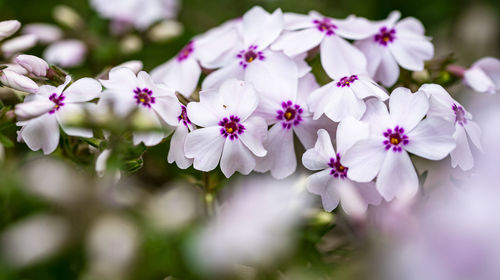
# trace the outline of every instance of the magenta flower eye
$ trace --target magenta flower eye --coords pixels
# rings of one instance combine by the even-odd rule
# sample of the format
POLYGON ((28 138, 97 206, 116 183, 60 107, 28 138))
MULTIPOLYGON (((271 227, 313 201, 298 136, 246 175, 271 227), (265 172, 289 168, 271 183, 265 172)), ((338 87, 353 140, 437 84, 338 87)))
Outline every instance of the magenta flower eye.
POLYGON ((340 163, 340 155, 338 152, 336 155, 336 158, 330 158, 330 162, 328 164, 329 167, 331 168, 330 175, 334 177, 334 178, 338 178, 345 179, 347 175, 348 168, 344 166, 340 163))
POLYGON ((394 28, 391 28, 390 30, 386 27, 382 27, 379 33, 375 35, 374 40, 380 44, 380 45, 387 46, 388 44, 393 42, 395 38, 395 34, 396 32, 394 28))
POLYGON ((192 41, 190 41, 179 53, 177 56, 177 61, 180 62, 188 58, 193 53, 194 49, 194 42, 192 41))
POLYGON ((256 45, 252 45, 246 50, 242 50, 235 56, 241 60, 239 64, 245 69, 248 65, 250 63, 251 63, 256 60, 264 60, 265 58, 262 51, 257 51, 258 46, 256 45))
POLYGON ((303 121, 302 116, 303 110, 300 105, 296 104, 295 104, 291 101, 289 100, 285 102, 282 102, 281 107, 282 105, 282 110, 278 110, 277 113, 276 119, 280 121, 281 121, 283 128, 289 129, 293 126, 297 126, 298 125, 303 121))
POLYGON ((187 126, 191 124, 191 122, 187 114, 187 111, 186 106, 182 105, 181 105, 181 113, 178 117, 178 120, 180 124, 181 122, 184 126, 189 127, 187 126))
POLYGON ((403 132, 405 132, 404 128, 399 126, 395 126, 394 130, 390 129, 388 129, 383 133, 384 137, 388 140, 384 140, 383 143, 385 147, 386 150, 392 149, 395 152, 401 152, 402 150, 402 146, 409 144, 409 140, 408 136, 403 132))
POLYGON ((153 91, 146 88, 140 89, 138 86, 134 91, 135 95, 134 98, 136 99, 136 103, 137 105, 141 105, 148 108, 151 108, 151 104, 155 104, 155 97, 152 96, 153 92, 153 91))
POLYGON ((321 20, 313 20, 313 22, 316 26, 316 27, 320 32, 324 32, 327 36, 330 36, 335 34, 335 31, 338 27, 330 21, 332 20, 328 18, 324 18, 321 20))
POLYGON ((54 108, 50 111, 49 110, 49 114, 53 114, 60 109, 64 105, 63 100, 64 102, 65 97, 62 92, 59 96, 55 93, 54 93, 50 95, 49 100, 53 102, 55 104, 54 108))
POLYGON ((337 87, 343 87, 347 86, 348 87, 357 80, 358 80, 358 76, 356 75, 352 75, 349 77, 346 76, 340 79, 338 83, 337 81, 337 87))
POLYGON ((465 124, 467 124, 467 120, 465 114, 465 110, 461 106, 454 104, 453 104, 452 108, 455 114, 455 122, 463 126, 465 124))
POLYGON ((222 127, 220 130, 221 135, 225 138, 230 138, 230 140, 238 139, 238 135, 240 135, 244 132, 246 128, 241 124, 240 123, 240 118, 236 116, 232 115, 228 118, 224 118, 217 124, 222 127))

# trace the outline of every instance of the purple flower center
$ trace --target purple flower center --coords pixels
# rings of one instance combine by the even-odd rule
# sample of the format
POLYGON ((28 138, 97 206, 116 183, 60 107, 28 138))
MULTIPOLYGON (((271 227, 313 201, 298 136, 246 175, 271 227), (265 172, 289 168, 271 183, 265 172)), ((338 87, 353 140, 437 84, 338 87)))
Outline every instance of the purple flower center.
POLYGON ((381 45, 386 46, 394 41, 395 37, 396 30, 393 28, 390 29, 390 30, 386 27, 382 27, 379 32, 380 33, 376 34, 374 38, 375 42, 377 42, 381 45))
POLYGON ((182 122, 184 126, 188 127, 189 124, 191 124, 191 122, 187 115, 187 113, 186 106, 182 105, 181 106, 181 113, 178 117, 178 121, 181 123, 182 122))
POLYGON ((142 104, 144 107, 151 108, 151 104, 154 104, 155 102, 155 97, 152 96, 153 92, 154 91, 150 90, 147 88, 140 89, 138 86, 134 91, 135 95, 134 97, 136 100, 137 105, 142 104))
POLYGON ((356 75, 352 75, 349 77, 346 76, 340 79, 338 83, 337 81, 337 87, 346 87, 344 86, 350 87, 350 86, 354 81, 358 80, 358 76, 356 75))
POLYGON ((465 124, 467 124, 467 120, 465 114, 465 110, 461 106, 454 104, 453 104, 452 108, 455 114, 455 122, 463 126, 465 124))
POLYGON ((264 60, 265 58, 262 51, 257 51, 258 46, 256 45, 250 45, 247 50, 242 50, 237 54, 237 58, 241 60, 239 64, 245 69, 248 65, 250 63, 256 60, 264 60))
POLYGON ((57 93, 54 93, 49 96, 49 100, 53 102, 55 105, 53 109, 49 111, 49 114, 53 114, 60 109, 60 107, 64 106, 65 103, 63 103, 65 97, 62 92, 58 97, 57 93))
POLYGON ((409 144, 409 140, 408 136, 403 132, 405 132, 404 128, 399 126, 395 126, 394 130, 390 129, 387 129, 383 134, 386 139, 383 142, 384 145, 386 150, 390 150, 391 149, 391 147, 394 152, 401 152, 402 150, 402 146, 409 144))
POLYGON ((332 20, 328 18, 324 18, 321 20, 313 20, 313 22, 316 26, 317 29, 321 32, 327 33, 325 34, 328 36, 330 36, 335 34, 335 29, 339 28, 334 24, 330 21, 332 20))
POLYGON ((194 42, 192 41, 190 41, 179 53, 177 56, 177 61, 180 62, 186 59, 193 53, 194 49, 194 42))
POLYGON ((301 116, 302 112, 303 114, 303 109, 298 104, 294 104, 292 101, 288 100, 289 101, 283 102, 281 104, 282 109, 281 110, 277 110, 277 114, 276 118, 280 121, 281 121, 283 128, 289 129, 293 126, 296 126, 300 124, 303 120, 301 116))
POLYGON ((342 179, 346 178, 348 168, 344 166, 340 163, 340 158, 341 158, 339 153, 337 153, 336 156, 336 158, 330 158, 330 163, 329 161, 328 165, 331 169, 330 174, 331 175, 336 178, 340 178, 342 179))
POLYGON ((238 135, 241 135, 246 129, 243 125, 238 122, 240 122, 240 118, 236 116, 232 115, 228 118, 224 118, 217 124, 221 127, 220 132, 222 136, 226 138, 229 137, 230 140, 238 139, 238 135))

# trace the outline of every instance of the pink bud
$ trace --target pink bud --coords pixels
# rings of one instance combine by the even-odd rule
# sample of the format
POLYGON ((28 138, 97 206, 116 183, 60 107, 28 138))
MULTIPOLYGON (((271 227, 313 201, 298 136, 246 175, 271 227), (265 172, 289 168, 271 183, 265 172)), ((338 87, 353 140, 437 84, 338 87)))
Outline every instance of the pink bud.
POLYGON ((10 36, 16 32, 20 27, 21 25, 19 21, 15 20, 6 20, 8 21, 4 21, 0 22, 0 39, 2 39, 10 36))
POLYGON ((20 55, 15 58, 16 63, 35 75, 41 77, 46 76, 49 66, 47 62, 40 58, 32 55, 20 55))
POLYGON ((464 83, 468 86, 474 90, 478 92, 483 92, 493 94, 500 91, 500 60, 492 57, 484 57, 476 62, 468 69, 464 73, 464 83))
POLYGON ((33 93, 37 91, 39 87, 34 81, 29 78, 25 76, 23 76, 13 71, 11 71, 7 69, 6 69, 0 72, 0 82, 5 86, 14 89, 26 92, 33 93))

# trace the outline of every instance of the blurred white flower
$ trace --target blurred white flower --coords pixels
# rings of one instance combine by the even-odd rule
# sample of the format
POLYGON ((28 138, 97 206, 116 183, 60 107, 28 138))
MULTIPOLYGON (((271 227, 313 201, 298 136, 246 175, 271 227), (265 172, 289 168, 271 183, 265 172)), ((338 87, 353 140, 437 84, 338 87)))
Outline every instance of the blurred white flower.
POLYGON ((464 72, 464 83, 470 87, 474 90, 479 92, 483 92, 493 94, 500 91, 500 60, 492 57, 485 57, 472 64, 472 66, 464 72))
POLYGON ((9 263, 14 266, 24 266, 36 263, 53 255, 64 245, 68 238, 69 230, 69 224, 61 217, 51 215, 41 214, 40 215, 32 216, 10 225, 2 234, 1 238, 2 254, 9 263))
POLYGON ((88 273, 92 276, 88 279, 124 279, 129 268, 136 254, 139 243, 139 232, 135 225, 128 220, 122 217, 113 215, 103 215, 92 225, 88 236, 87 243, 88 259, 90 263, 90 268, 88 273))
POLYGON ((10 56, 18 52, 24 51, 25 50, 31 48, 36 45, 37 41, 37 37, 34 35, 22 35, 20 36, 19 36, 4 42, 1 46, 1 50, 6 56, 10 56))
POLYGON ((155 22, 164 19, 170 19, 175 17, 179 9, 179 0, 90 0, 90 3, 102 17, 134 26, 139 30, 142 31, 148 28, 155 22))
POLYGON ((143 68, 143 64, 142 61, 136 60, 131 60, 118 65, 118 66, 115 67, 126 67, 130 69, 136 74, 140 72, 143 68))
POLYGON ((0 40, 1 40, 8 37, 12 35, 20 28, 21 24, 19 21, 15 20, 8 20, 6 21, 1 21, 0 24, 0 40))
POLYGON ((52 44, 47 47, 43 54, 43 58, 48 62, 52 64, 55 64, 64 68, 68 68, 78 66, 82 63, 84 59, 87 52, 87 48, 84 43, 78 40, 62 40, 64 41, 59 41, 52 44))
POLYGON ((308 200, 303 191, 297 190, 304 187, 304 181, 296 177, 280 181, 267 177, 247 177, 244 181, 240 181, 239 185, 231 188, 234 192, 225 201, 217 214, 200 234, 197 241, 196 256, 202 267, 210 271, 222 271, 232 269, 234 265, 239 264, 266 266, 272 265, 274 260, 287 253, 293 248, 293 230, 302 220, 301 212, 308 204, 308 200))
POLYGON ((22 34, 30 34, 35 35, 40 43, 46 44, 54 42, 62 38, 63 34, 61 29, 55 25, 44 23, 32 23, 24 26, 22 30, 22 34))

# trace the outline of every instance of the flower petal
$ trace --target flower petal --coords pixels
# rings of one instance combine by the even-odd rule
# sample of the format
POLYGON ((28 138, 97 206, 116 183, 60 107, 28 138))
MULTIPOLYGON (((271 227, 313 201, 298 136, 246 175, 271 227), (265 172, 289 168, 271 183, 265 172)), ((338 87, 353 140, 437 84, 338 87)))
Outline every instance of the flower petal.
POLYGON ((159 96, 155 98, 155 103, 151 104, 151 105, 154 110, 160 117, 164 121, 168 124, 174 126, 178 124, 178 117, 181 113, 181 108, 180 103, 176 97, 172 95, 173 96, 159 96))
POLYGON ((186 98, 190 97, 196 88, 201 72, 201 68, 198 63, 194 58, 190 58, 180 61, 179 62, 175 56, 173 59, 157 67, 151 71, 151 76, 155 82, 162 83, 174 89, 180 93, 186 98))
POLYGON ((370 129, 368 123, 362 122, 352 117, 346 117, 343 121, 339 123, 337 130, 336 137, 337 152, 341 154, 341 155, 351 147, 357 142, 368 137, 370 133, 370 129))
POLYGON ((387 152, 384 147, 382 139, 372 138, 364 139, 357 142, 341 156, 341 164, 349 168, 347 174, 349 179, 359 182, 368 182, 374 179, 379 172, 382 164, 386 156, 387 152))
POLYGON ((390 51, 387 48, 383 51, 381 61, 373 77, 374 80, 382 83, 384 86, 389 87, 393 86, 396 82, 398 80, 400 71, 399 67, 390 51))
POLYGON ((319 31, 315 28, 308 28, 303 30, 293 32, 289 32, 284 34, 280 36, 277 40, 271 47, 272 50, 279 51, 283 51, 286 55, 292 57, 304 53, 317 46, 318 46, 325 36, 325 33, 319 31))
POLYGON ((297 163, 294 147, 292 130, 283 128, 279 122, 270 128, 268 135, 264 144, 268 152, 265 157, 257 159, 257 165, 255 170, 261 172, 271 171, 271 175, 275 178, 281 179, 290 175, 295 171, 297 163))
POLYGON ((325 108, 325 114, 332 120, 336 122, 341 121, 347 117, 353 117, 356 119, 360 119, 363 115, 366 109, 366 106, 363 100, 358 99, 354 94, 351 88, 347 87, 342 88, 334 88, 330 94, 329 101, 325 108))
POLYGON ((261 7, 255 6, 243 15, 243 34, 245 45, 257 44, 260 49, 263 49, 270 45, 280 34, 283 29, 284 25, 283 15, 281 9, 276 9, 271 15, 261 7))
POLYGON ((345 40, 337 36, 326 36, 320 45, 321 57, 321 63, 326 73, 333 79, 338 79, 344 76, 350 75, 354 73, 365 73, 367 64, 366 59, 362 52, 345 40))
POLYGON ((240 66, 238 61, 234 60, 227 65, 211 73, 203 80, 202 85, 202 89, 205 90, 211 89, 214 90, 219 88, 223 82, 227 80, 232 79, 244 80, 244 74, 245 72, 242 66, 240 66))
POLYGON ((198 129, 191 132, 187 135, 184 146, 184 150, 187 158, 194 158, 193 167, 197 170, 205 171, 206 172, 215 169, 221 156, 225 141, 225 138, 220 133, 220 128, 216 125, 211 127, 198 129))
POLYGON ((21 134, 22 138, 31 150, 38 151, 36 150, 42 149, 44 154, 50 154, 56 149, 59 142, 59 135, 60 137, 59 126, 56 119, 55 114, 45 114, 41 116, 31 120, 27 122, 25 126, 21 130, 21 134))
POLYGON ((454 137, 456 141, 456 149, 452 150, 450 154, 452 167, 460 166, 461 170, 470 170, 474 165, 474 159, 468 142, 467 137, 465 130, 461 125, 457 125, 457 128, 454 137))
POLYGON ((447 156, 455 147, 455 142, 452 137, 455 127, 448 122, 440 118, 426 118, 407 134, 409 138, 409 143, 404 148, 411 153, 412 153, 421 157, 433 160, 440 160, 447 156))
POLYGON ((237 171, 244 175, 248 175, 255 167, 255 158, 253 154, 239 141, 237 139, 233 140, 226 138, 222 154, 220 165, 222 171, 224 175, 228 178, 232 175, 237 171))
POLYGON ((219 90, 223 101, 224 107, 228 114, 237 116, 243 121, 247 118, 254 112, 257 107, 259 101, 257 95, 253 86, 251 83, 247 83, 243 81, 233 79, 227 81, 222 84, 219 90))
POLYGON ((406 69, 416 71, 422 71, 424 68, 424 61, 431 59, 434 55, 434 48, 431 42, 427 41, 426 37, 416 38, 401 38, 401 33, 403 32, 398 32, 398 36, 393 43, 388 46, 395 59, 400 66, 406 69))
POLYGON ((90 78, 83 78, 78 80, 73 83, 63 92, 66 97, 65 102, 82 102, 89 101, 99 96, 101 92, 102 88, 101 84, 97 80, 90 78))
POLYGON ((327 169, 331 157, 335 158, 336 154, 334 149, 329 135, 327 131, 323 129, 317 130, 317 140, 314 147, 308 150, 303 154, 302 159, 302 163, 307 169, 312 170, 316 170, 327 169))
POLYGON ((81 121, 86 117, 86 109, 90 110, 97 105, 93 104, 85 104, 85 106, 81 104, 73 104, 69 103, 61 107, 55 114, 56 118, 64 132, 68 135, 80 137, 89 138, 93 136, 93 129, 81 128, 74 125, 81 121), (70 124, 71 126, 67 125, 70 124))
POLYGON ((380 172, 377 178, 376 187, 379 192, 386 201, 390 201, 395 197, 402 199, 408 199, 414 196, 418 190, 418 178, 414 167, 409 156, 405 151, 401 152, 395 152, 389 151, 380 168, 380 172))
POLYGON ((266 137, 267 133, 267 124, 262 118, 258 117, 249 117, 246 121, 242 123, 246 129, 244 133, 239 136, 239 138, 248 149, 254 154, 258 157, 263 157, 268 153, 264 147, 263 142, 266 137))
POLYGON ((170 146, 167 158, 169 163, 175 162, 180 169, 185 169, 192 165, 193 160, 186 157, 184 151, 184 146, 186 137, 189 131, 187 127, 181 124, 176 128, 170 142, 170 146))
POLYGON ((424 92, 418 91, 412 94, 410 90, 406 88, 399 87, 394 90, 391 95, 389 101, 390 115, 395 124, 403 127, 407 131, 409 131, 417 125, 427 113, 429 108, 429 102, 427 97, 424 92))
POLYGON ((468 121, 468 122, 464 127, 469 137, 474 145, 481 151, 483 150, 480 138, 482 133, 481 130, 481 129, 478 124, 472 121, 468 121))

